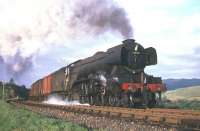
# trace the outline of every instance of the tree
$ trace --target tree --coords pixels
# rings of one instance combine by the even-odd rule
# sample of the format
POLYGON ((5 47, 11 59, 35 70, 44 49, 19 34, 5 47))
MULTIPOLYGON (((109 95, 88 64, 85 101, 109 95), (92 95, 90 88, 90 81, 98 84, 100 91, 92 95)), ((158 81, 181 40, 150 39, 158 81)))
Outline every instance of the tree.
POLYGON ((9 84, 14 85, 15 85, 14 79, 12 77, 9 82, 9 84))

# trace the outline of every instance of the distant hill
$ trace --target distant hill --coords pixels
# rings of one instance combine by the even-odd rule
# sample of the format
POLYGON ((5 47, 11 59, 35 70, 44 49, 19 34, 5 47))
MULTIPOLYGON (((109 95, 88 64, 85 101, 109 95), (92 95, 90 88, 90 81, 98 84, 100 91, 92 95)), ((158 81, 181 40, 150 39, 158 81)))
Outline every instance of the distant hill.
POLYGON ((188 101, 196 100, 200 101, 200 86, 194 86, 192 87, 182 88, 174 90, 168 91, 165 93, 164 92, 164 97, 169 100, 173 101, 182 100, 190 100, 188 101))
POLYGON ((180 88, 182 88, 194 86, 200 86, 200 79, 165 79, 164 82, 166 85, 168 90, 174 90, 180 88))

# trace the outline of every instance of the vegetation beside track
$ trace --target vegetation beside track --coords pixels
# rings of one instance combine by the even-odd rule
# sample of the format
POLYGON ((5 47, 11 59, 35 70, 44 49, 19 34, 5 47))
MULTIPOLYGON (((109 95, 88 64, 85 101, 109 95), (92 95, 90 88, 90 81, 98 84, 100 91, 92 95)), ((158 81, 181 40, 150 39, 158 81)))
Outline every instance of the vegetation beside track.
POLYGON ((69 122, 65 122, 60 120, 49 118, 44 117, 32 112, 28 111, 24 109, 19 109, 0 100, 0 131, 10 131, 14 130, 27 131, 27 130, 36 131, 40 130, 45 131, 61 131, 59 130, 68 131, 82 131, 87 130, 87 129, 71 123, 69 122))
POLYGON ((165 101, 163 105, 164 108, 174 108, 185 109, 200 110, 200 96, 199 89, 200 91, 200 86, 194 86, 192 87, 182 88, 175 90, 168 91, 164 94, 163 99, 165 101))
POLYGON ((175 101, 165 102, 162 106, 165 108, 173 108, 184 109, 199 110, 200 110, 200 101, 194 101, 196 100, 191 101, 187 100, 177 100, 179 101, 175 101))
POLYGON ((181 88, 174 90, 166 91, 168 92, 164 93, 164 98, 169 100, 172 101, 184 100, 193 101, 193 100, 196 101, 200 101, 200 96, 199 89, 200 91, 200 86, 192 86, 194 87, 181 88))

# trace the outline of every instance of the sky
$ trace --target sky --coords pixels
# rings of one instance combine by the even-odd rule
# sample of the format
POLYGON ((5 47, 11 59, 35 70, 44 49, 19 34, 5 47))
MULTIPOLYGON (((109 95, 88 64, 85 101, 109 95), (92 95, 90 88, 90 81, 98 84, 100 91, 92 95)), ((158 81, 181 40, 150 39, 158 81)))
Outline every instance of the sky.
POLYGON ((130 5, 134 6, 127 6, 127 11, 130 16, 134 30, 134 38, 139 42, 145 46, 152 46, 157 49, 158 57, 158 65, 147 68, 147 70, 164 78, 200 78, 200 68, 199 70, 200 62, 200 28, 200 1, 196 0, 180 0, 166 1, 162 0, 148 1, 143 0, 139 2, 134 0, 129 3, 124 3, 123 6, 130 5))
POLYGON ((68 0, 0 0, 0 15, 1 19, 0 24, 0 79, 4 80, 8 80, 12 77, 20 84, 24 84, 28 86, 36 80, 76 60, 85 58, 94 54, 98 51, 106 51, 106 49, 119 44, 128 36, 124 37, 120 27, 126 28, 130 25, 133 30, 131 37, 146 48, 151 46, 156 48, 158 56, 158 64, 154 66, 150 66, 145 69, 146 72, 155 76, 160 76, 165 79, 168 78, 200 78, 200 27, 200 0, 155 0, 151 1, 145 0, 102 0, 106 3, 91 4, 94 8, 90 8, 85 12, 93 15, 82 15, 82 17, 75 13, 80 13, 79 7, 90 4, 90 0, 84 3, 77 0, 72 1, 68 0), (107 19, 112 11, 120 11, 114 21, 117 27, 109 26, 105 21, 104 25, 95 25, 99 22, 97 18, 107 15, 107 19), (100 8, 108 5, 115 8, 100 8), (103 15, 96 15, 104 9, 103 15), (123 19, 123 21, 116 22, 116 19, 123 19), (89 22, 89 24, 84 23, 89 22))

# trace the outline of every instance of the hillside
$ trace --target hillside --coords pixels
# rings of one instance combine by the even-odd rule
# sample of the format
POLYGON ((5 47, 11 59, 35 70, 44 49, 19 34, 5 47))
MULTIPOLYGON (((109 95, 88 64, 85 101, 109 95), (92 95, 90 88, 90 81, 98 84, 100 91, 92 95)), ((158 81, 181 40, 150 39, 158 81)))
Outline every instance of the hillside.
POLYGON ((167 91, 163 96, 164 104, 163 102, 163 107, 168 108, 176 108, 185 109, 200 110, 200 86, 194 86, 192 87, 182 88, 170 91, 167 91))
POLYGON ((180 88, 182 88, 194 86, 200 86, 200 79, 165 79, 164 82, 166 85, 168 90, 174 90, 180 88))
POLYGON ((200 101, 200 86, 194 86, 192 87, 182 88, 174 90, 168 91, 164 94, 164 98, 165 97, 169 100, 173 101, 182 100, 195 100, 200 101))

